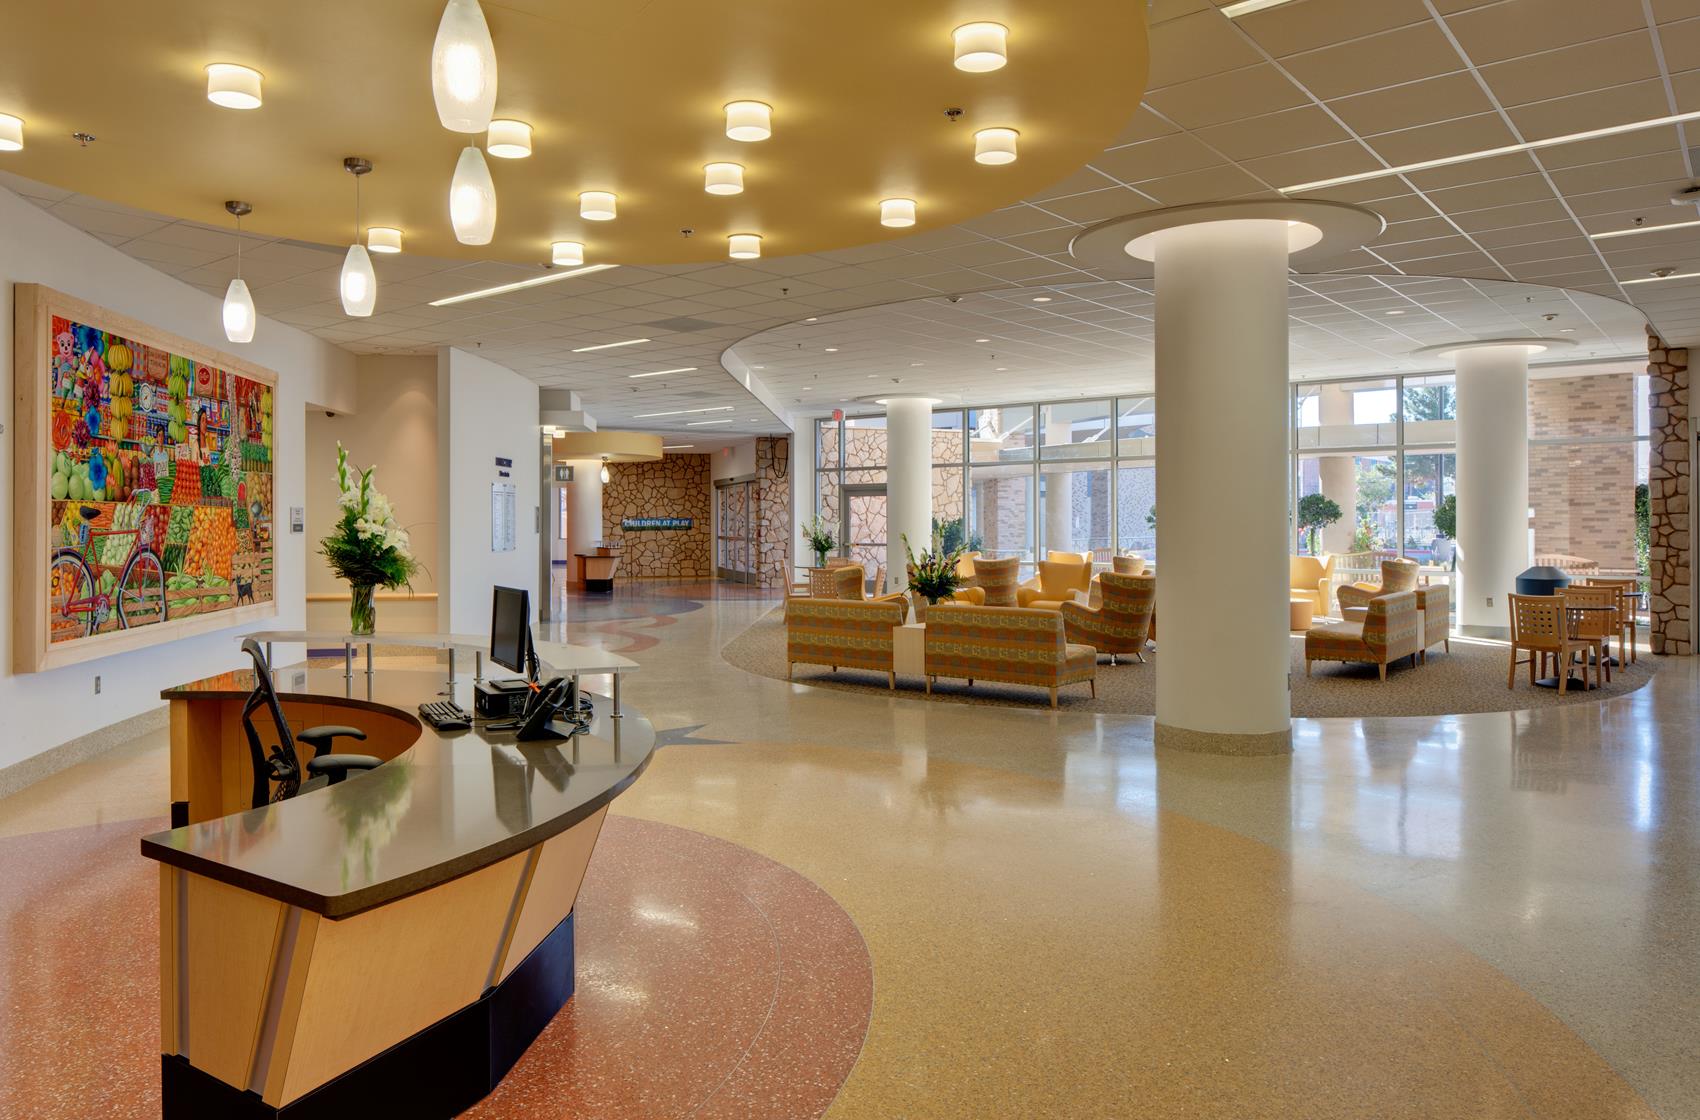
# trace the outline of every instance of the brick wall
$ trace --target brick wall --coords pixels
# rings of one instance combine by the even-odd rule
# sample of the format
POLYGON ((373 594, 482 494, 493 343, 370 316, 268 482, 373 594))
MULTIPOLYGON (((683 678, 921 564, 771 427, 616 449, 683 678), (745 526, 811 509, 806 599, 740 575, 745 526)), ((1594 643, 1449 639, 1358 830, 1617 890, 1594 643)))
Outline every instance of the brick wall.
MULTIPOLYGON (((1634 444, 1593 444, 1574 442, 1561 444, 1531 444, 1529 455, 1529 503, 1535 511, 1535 555, 1571 555, 1595 561, 1605 570, 1636 571, 1634 500, 1636 461, 1634 444)), ((1530 380, 1529 387, 1529 438, 1582 440, 1600 436, 1620 437, 1635 432, 1633 373, 1568 378, 1530 380)))

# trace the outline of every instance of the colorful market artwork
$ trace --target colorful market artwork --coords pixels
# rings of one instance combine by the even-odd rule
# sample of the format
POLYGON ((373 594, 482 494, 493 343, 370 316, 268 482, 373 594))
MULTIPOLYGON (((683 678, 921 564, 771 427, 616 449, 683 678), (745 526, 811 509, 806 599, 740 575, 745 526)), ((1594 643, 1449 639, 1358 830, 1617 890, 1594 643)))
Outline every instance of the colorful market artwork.
POLYGON ((45 490, 45 638, 48 651, 72 644, 108 645, 109 636, 156 630, 161 641, 190 619, 229 626, 249 607, 274 607, 273 382, 249 366, 241 373, 206 355, 191 355, 111 315, 79 317, 55 309, 39 318, 50 340, 42 376, 45 383, 45 467, 37 476, 45 490))

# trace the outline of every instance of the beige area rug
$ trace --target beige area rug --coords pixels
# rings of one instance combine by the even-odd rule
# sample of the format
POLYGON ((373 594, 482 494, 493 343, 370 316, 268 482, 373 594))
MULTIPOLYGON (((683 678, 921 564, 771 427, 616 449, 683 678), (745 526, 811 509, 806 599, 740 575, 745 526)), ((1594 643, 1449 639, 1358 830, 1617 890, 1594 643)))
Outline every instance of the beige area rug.
MULTIPOLYGON (((1557 691, 1529 686, 1526 667, 1520 669, 1516 688, 1506 689, 1507 645, 1454 637, 1449 653, 1441 645, 1431 649, 1427 663, 1412 667, 1405 661, 1389 668, 1387 681, 1381 682, 1374 664, 1315 663, 1312 677, 1305 676, 1302 636, 1292 639, 1292 715, 1300 717, 1412 716, 1519 710, 1604 700, 1638 689, 1650 680, 1658 659, 1644 653, 1638 662, 1612 670, 1612 683, 1590 692, 1572 691, 1561 697, 1557 691)), ((1099 665, 1096 700, 1085 685, 1070 685, 1059 692, 1059 708, 1074 711, 1154 715, 1156 667, 1161 651, 1147 650, 1144 665, 1127 659, 1113 668, 1105 658, 1099 665)), ((782 606, 767 614, 721 649, 723 659, 742 670, 781 680, 787 679, 782 606)), ((932 698, 944 702, 1048 708, 1048 694, 1042 689, 977 682, 970 688, 962 680, 940 680, 932 698)), ((798 665, 795 682, 843 690, 889 694, 884 673, 798 665)), ((898 675, 897 695, 926 698, 922 678, 898 675)), ((1224 658, 1224 685, 1231 686, 1231 658, 1224 658)))

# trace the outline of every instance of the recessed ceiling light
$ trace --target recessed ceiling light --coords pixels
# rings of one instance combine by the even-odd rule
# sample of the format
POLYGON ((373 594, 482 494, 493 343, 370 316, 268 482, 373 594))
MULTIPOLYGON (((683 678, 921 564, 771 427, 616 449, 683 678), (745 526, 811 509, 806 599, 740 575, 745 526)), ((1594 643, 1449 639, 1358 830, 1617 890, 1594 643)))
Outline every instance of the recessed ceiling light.
POLYGON ((1690 228, 1700 226, 1700 221, 1686 221, 1681 222, 1657 225, 1646 225, 1617 230, 1608 231, 1589 235, 1590 239, 1598 240, 1615 238, 1678 229, 1690 228))
POLYGON ((1032 298, 1032 302, 1039 303, 1052 302, 1052 297, 1046 296, 1037 296, 1032 298))
POLYGON ((615 219, 617 211, 617 200, 614 193, 602 191, 588 191, 580 193, 580 214, 582 219, 594 221, 610 221, 615 219))
POLYGON ((1008 367, 995 367, 995 372, 1008 372, 1008 367))
POLYGON ((975 161, 987 165, 1001 165, 1014 162, 1017 157, 1017 145, 1019 133, 1014 129, 1003 127, 996 127, 979 130, 975 134, 975 161))
POLYGON ((718 406, 694 409, 669 411, 647 414, 637 414, 633 418, 655 418, 682 415, 729 411, 733 411, 735 406, 718 406))
POLYGON ((1389 316, 1395 316, 1402 315, 1407 312, 1403 309, 1391 309, 1384 312, 1384 315, 1389 316))
POLYGON ((731 259, 740 260, 756 259, 761 257, 762 236, 755 234, 743 233, 728 235, 728 254, 731 259))
POLYGON ((998 70, 1007 64, 1007 27, 996 22, 976 22, 958 26, 953 32, 955 69, 971 73, 983 73, 998 70))
POLYGON ((1576 328, 1560 328, 1558 333, 1576 333, 1576 328))
POLYGON ((391 254, 402 252, 402 230, 391 227, 367 227, 367 249, 372 252, 391 254))
POLYGON ((725 196, 736 195, 744 191, 744 168, 740 164, 728 162, 716 162, 704 165, 704 189, 706 193, 725 196))
POLYGON ((1238 0, 1238 2, 1225 5, 1221 10, 1223 15, 1231 19, 1236 19, 1244 15, 1294 2, 1294 0, 1238 0))
POLYGON ((831 353, 838 352, 839 348, 835 347, 826 347, 824 352, 831 353))
POLYGON ((735 418, 723 418, 719 419, 691 422, 687 422, 686 426, 707 426, 734 422, 735 418))
POLYGON ((814 322, 818 321, 818 317, 808 317, 804 322, 814 322))
POLYGON ((743 142, 754 142, 769 139, 772 131, 772 109, 770 105, 757 101, 735 101, 724 105, 726 120, 726 135, 733 140, 743 142))
POLYGON ((991 340, 988 338, 978 338, 974 340, 977 343, 989 343, 991 340))
POLYGON ((486 150, 490 156, 509 159, 526 158, 532 154, 532 127, 527 123, 509 119, 497 119, 490 122, 486 142, 486 150))
POLYGON ((464 293, 430 302, 429 306, 438 307, 447 306, 558 282, 577 276, 585 275, 618 267, 611 264, 600 264, 562 272, 554 272, 530 279, 464 293))
POLYGON ((262 103, 262 76, 258 71, 245 66, 223 63, 206 66, 208 78, 207 91, 208 100, 222 107, 239 110, 250 110, 259 108, 262 103))
POLYGON ((621 341, 595 345, 578 348, 574 348, 571 352, 576 353, 590 352, 647 343, 652 341, 648 338, 637 338, 621 341))
POLYGON ((671 450, 690 449, 695 447, 691 444, 679 445, 666 445, 662 445, 662 450, 671 450))
POLYGON ((1349 184, 1518 153, 1660 127, 1700 119, 1700 112, 1690 112, 1671 116, 1638 121, 1609 127, 1446 157, 1280 188, 1280 193, 1289 194, 1349 184))
POLYGON ((22 150, 24 143, 23 127, 24 123, 21 118, 8 114, 0 114, 0 151, 15 151, 22 150))
POLYGON ((679 373, 696 371, 698 367, 681 367, 674 369, 628 374, 628 378, 638 379, 679 373))
POLYGON ((584 264, 584 245, 578 242, 570 241, 558 241, 551 244, 551 260, 553 265, 574 267, 584 264))
POLYGON ((756 370, 763 370, 766 368, 765 365, 755 365, 751 367, 756 370))
POLYGON ((893 228, 902 228, 914 226, 917 219, 916 200, 905 198, 892 198, 880 201, 880 225, 893 228))

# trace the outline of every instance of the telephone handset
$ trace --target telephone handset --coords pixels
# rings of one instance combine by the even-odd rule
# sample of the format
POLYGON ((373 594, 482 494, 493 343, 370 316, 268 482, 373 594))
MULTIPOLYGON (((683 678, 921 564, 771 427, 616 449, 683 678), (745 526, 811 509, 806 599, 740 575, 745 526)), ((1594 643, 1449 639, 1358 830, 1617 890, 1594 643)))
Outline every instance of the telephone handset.
POLYGON ((552 727, 552 721, 563 705, 573 699, 571 681, 566 678, 556 678, 533 693, 519 721, 516 738, 523 741, 531 740, 564 739, 568 736, 552 727))

